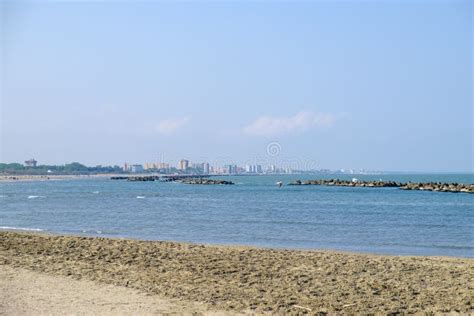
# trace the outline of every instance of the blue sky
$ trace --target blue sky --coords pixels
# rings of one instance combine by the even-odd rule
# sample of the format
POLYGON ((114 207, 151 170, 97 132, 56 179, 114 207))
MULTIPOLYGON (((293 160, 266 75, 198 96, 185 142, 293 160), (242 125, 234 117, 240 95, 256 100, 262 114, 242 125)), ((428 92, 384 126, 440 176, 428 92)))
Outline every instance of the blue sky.
POLYGON ((2 66, 1 158, 2 162, 21 161, 33 157, 41 163, 62 163, 80 161, 90 165, 133 163, 162 160, 173 163, 180 158, 217 163, 267 161, 283 164, 290 162, 320 168, 346 168, 411 171, 473 171, 472 34, 472 5, 471 1, 267 2, 2 2, 2 66), (273 142, 278 143, 278 154, 269 155, 266 147, 273 142))

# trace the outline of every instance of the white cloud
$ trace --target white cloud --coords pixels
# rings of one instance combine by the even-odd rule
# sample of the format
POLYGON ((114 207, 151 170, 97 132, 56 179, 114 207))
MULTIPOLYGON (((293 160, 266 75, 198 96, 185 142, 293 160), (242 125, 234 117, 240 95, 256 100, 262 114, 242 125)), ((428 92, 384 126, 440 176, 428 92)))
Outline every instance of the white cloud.
POLYGON ((287 117, 277 117, 263 116, 258 118, 249 125, 244 127, 243 132, 250 135, 265 136, 273 136, 308 130, 314 128, 324 128, 331 127, 333 124, 335 119, 333 114, 327 113, 320 113, 306 112, 302 111, 293 116, 287 117))
POLYGON ((183 127, 189 122, 189 117, 185 117, 183 118, 168 119, 160 121, 157 126, 157 131, 162 134, 167 135, 173 134, 183 127))

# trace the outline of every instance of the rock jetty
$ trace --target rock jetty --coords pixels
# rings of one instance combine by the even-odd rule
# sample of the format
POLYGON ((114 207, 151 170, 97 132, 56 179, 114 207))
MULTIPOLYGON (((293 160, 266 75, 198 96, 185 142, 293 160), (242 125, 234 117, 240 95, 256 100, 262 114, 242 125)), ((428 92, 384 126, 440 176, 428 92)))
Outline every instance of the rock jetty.
POLYGON ((352 181, 336 179, 328 179, 330 180, 322 179, 319 180, 309 180, 303 181, 299 180, 289 183, 289 185, 314 185, 337 186, 360 187, 398 187, 402 184, 392 181, 352 181))
POLYGON ((118 180, 135 181, 154 181, 159 180, 159 176, 114 176, 109 179, 114 180, 118 180))
POLYGON ((181 180, 189 178, 202 178, 209 177, 209 175, 162 175, 164 176, 156 175, 137 175, 133 176, 113 176, 109 179, 114 180, 123 180, 136 182, 149 181, 172 182, 181 180))
POLYGON ((134 177, 129 177, 128 176, 127 181, 154 181, 159 180, 159 177, 157 176, 138 176, 134 177))
POLYGON ((235 184, 231 181, 223 180, 210 179, 200 178, 186 178, 184 179, 176 180, 175 182, 183 183, 188 184, 192 184, 211 185, 231 185, 235 184))
POLYGON ((109 178, 112 180, 126 180, 129 178, 126 176, 113 176, 109 178))
POLYGON ((211 176, 209 175, 171 175, 167 176, 162 176, 160 179, 161 182, 178 182, 185 179, 197 179, 208 178, 211 176))
POLYGON ((361 180, 354 181, 335 179, 321 179, 319 180, 307 180, 303 181, 299 180, 289 183, 289 185, 314 185, 335 186, 358 187, 397 187, 403 190, 421 190, 441 192, 464 193, 474 193, 474 184, 448 183, 435 182, 423 183, 400 183, 393 181, 359 181, 361 180))
POLYGON ((458 192, 465 193, 474 193, 474 184, 447 183, 433 182, 428 183, 407 183, 400 186, 400 189, 405 190, 423 190, 430 191, 445 192, 460 193, 458 192))

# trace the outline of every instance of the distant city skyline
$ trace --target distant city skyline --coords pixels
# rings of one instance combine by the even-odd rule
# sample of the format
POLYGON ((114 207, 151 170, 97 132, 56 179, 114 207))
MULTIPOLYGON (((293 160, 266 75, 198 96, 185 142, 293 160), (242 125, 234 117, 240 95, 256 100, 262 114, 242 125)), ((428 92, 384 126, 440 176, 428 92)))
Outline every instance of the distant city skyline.
POLYGON ((134 163, 125 162, 123 165, 105 165, 101 164, 92 166, 85 165, 77 161, 69 163, 56 165, 52 165, 40 163, 32 157, 22 163, 18 162, 7 164, 1 163, 3 168, 9 172, 16 171, 14 170, 37 172, 46 171, 50 173, 62 167, 67 167, 76 171, 85 170, 88 172, 93 171, 107 172, 107 173, 120 171, 134 173, 149 173, 174 174, 178 173, 191 174, 214 175, 265 174, 288 174, 308 172, 353 174, 379 174, 385 172, 380 170, 348 169, 340 169, 334 170, 322 168, 300 166, 295 163, 287 165, 263 164, 258 163, 254 164, 239 165, 231 163, 225 164, 218 164, 215 162, 195 162, 185 159, 181 159, 175 164, 171 162, 156 162, 134 163))
POLYGON ((295 163, 308 169, 312 168, 428 172, 474 172, 473 122, 472 1, 448 1, 310 2, 201 2, 61 2, 5 1, 0 4, 1 36, 0 50, 1 162, 22 162, 34 157, 41 164, 61 164, 76 161, 90 165, 117 165, 153 162, 176 163, 180 160, 239 165, 282 165, 295 163))
MULTIPOLYGON (((137 173, 149 172, 170 174, 182 172, 202 174, 216 175, 239 174, 282 174, 305 173, 354 174, 380 174, 401 173, 411 173, 406 171, 348 168, 325 168, 312 164, 298 164, 296 160, 284 165, 265 162, 241 165, 232 163, 226 163, 222 164, 217 161, 211 162, 205 161, 197 162, 184 159, 180 159, 176 163, 172 162, 151 161, 145 162, 125 162, 122 164, 107 164, 85 165, 78 161, 74 161, 61 164, 38 163, 33 157, 23 162, 14 162, 6 163, 6 165, 22 165, 27 168, 36 168, 36 170, 42 170, 48 166, 53 166, 58 167, 71 165, 82 165, 88 168, 94 168, 111 170, 111 168, 115 170, 119 169, 126 172, 137 173)), ((415 173, 434 173, 432 172, 412 172, 415 173)), ((433 172, 436 173, 450 173, 448 172, 433 172)), ((463 172, 451 172, 454 173, 465 173, 463 172)))

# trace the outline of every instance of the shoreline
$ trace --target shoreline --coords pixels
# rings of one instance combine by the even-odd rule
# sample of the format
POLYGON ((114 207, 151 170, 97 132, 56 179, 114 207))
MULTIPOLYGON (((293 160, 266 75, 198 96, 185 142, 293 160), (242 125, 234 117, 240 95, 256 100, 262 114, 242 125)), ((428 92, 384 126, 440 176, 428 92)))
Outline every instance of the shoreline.
POLYGON ((233 312, 320 313, 374 313, 455 312, 468 313, 473 311, 473 294, 474 260, 469 258, 406 256, 398 256, 352 253, 328 250, 299 250, 260 248, 248 246, 226 246, 193 244, 189 243, 62 235, 40 232, 0 231, 0 265, 22 268, 54 276, 61 276, 133 288, 153 295, 206 304, 216 310, 233 312))
POLYGON ((57 232, 46 229, 18 227, 0 226, 0 234, 3 232, 12 233, 29 234, 42 236, 84 238, 92 238, 107 239, 120 241, 153 242, 175 243, 192 246, 200 246, 220 248, 241 249, 252 249, 276 251, 286 251, 309 252, 328 253, 332 254, 351 255, 378 256, 384 257, 429 258, 452 259, 461 259, 474 260, 474 256, 460 256, 438 255, 410 254, 398 254, 378 252, 351 250, 346 250, 334 248, 317 248, 264 246, 260 245, 231 243, 229 244, 223 243, 201 242, 161 239, 145 239, 137 237, 121 237, 102 233, 78 232, 57 232))
POLYGON ((47 181, 68 180, 74 180, 93 179, 97 179, 108 178, 112 176, 117 176, 117 174, 79 174, 75 175, 0 175, 0 182, 15 182, 38 181, 47 181))

